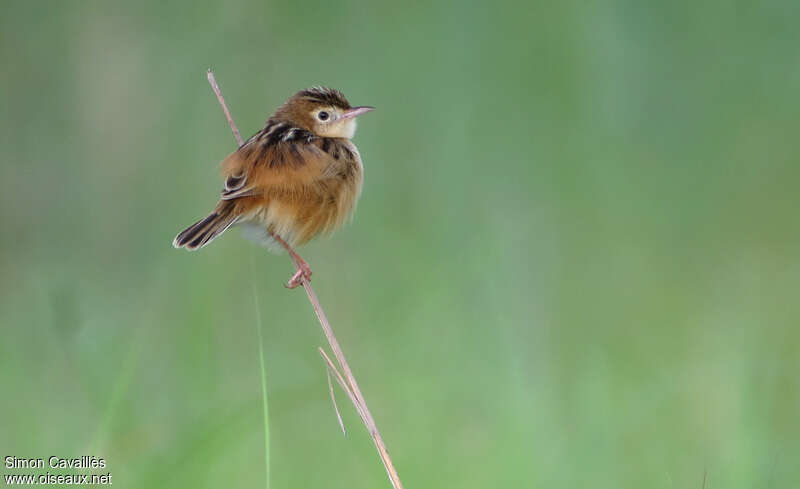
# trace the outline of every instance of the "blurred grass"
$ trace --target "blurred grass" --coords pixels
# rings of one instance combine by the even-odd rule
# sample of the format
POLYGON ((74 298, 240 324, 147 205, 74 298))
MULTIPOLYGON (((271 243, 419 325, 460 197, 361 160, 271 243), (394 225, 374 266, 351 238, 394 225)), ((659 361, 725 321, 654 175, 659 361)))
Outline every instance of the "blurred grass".
POLYGON ((264 430, 265 484, 266 489, 270 489, 270 428, 266 373, 264 354, 264 342, 262 328, 263 330, 261 309, 260 306, 258 288, 256 284, 255 269, 255 262, 251 254, 252 269, 251 269, 252 287, 256 320, 259 360, 259 366, 261 378, 263 413, 264 430))
MULTIPOLYGON (((0 179, 7 184, 0 196, 0 381, 5 388, 0 410, 0 452, 21 456, 80 455, 90 449, 105 458, 120 487, 247 487, 263 484, 262 412, 247 243, 234 232, 197 254, 177 252, 169 244, 174 234, 212 206, 219 187, 216 165, 235 145, 204 76, 213 67, 244 137, 259 128, 272 109, 297 89, 319 83, 341 88, 353 102, 380 109, 362 119, 356 140, 366 163, 366 187, 353 224, 302 251, 314 268, 314 283, 407 487, 699 487, 707 468, 709 488, 794 487, 800 485, 798 285, 800 260, 797 218, 800 6, 793 1, 708 2, 521 2, 406 5, 351 2, 229 2, 214 5, 173 2, 2 2, 0 13, 0 179)), ((255 268, 264 314, 264 358, 269 384, 272 485, 277 487, 385 487, 385 476, 363 429, 343 440, 330 409, 324 369, 314 348, 323 341, 304 296, 281 288, 291 269, 288 259, 256 252, 255 268)), ((346 425, 359 426, 356 414, 343 407, 346 425)))

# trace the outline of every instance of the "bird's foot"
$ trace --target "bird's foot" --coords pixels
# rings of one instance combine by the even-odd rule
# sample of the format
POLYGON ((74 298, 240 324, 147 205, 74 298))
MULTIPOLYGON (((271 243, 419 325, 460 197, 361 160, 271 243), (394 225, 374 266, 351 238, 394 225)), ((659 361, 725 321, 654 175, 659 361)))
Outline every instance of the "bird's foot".
POLYGON ((310 282, 312 274, 312 270, 310 268, 308 264, 304 262, 298 263, 298 269, 295 274, 291 277, 285 286, 290 289, 293 289, 303 284, 303 282, 310 282))

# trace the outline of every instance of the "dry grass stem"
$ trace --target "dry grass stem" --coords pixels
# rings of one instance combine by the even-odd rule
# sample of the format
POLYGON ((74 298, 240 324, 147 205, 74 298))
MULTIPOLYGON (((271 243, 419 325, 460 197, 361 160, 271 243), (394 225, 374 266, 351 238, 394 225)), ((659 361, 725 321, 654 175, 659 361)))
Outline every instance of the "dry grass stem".
MULTIPOLYGON (((303 278, 301 283, 307 295, 340 368, 336 368, 336 366, 320 347, 320 352, 328 365, 329 371, 333 372, 334 376, 353 403, 372 439, 394 489, 404 489, 386 447, 359 387, 320 303, 308 280, 303 278)), ((244 143, 226 104, 223 96, 212 71, 209 69, 207 74, 209 82, 221 106, 239 147, 244 143)), ((300 270, 299 264, 292 258, 295 269, 300 270)), ((335 408, 343 429, 343 424, 339 415, 338 407, 335 408)))
POLYGON ((207 69, 207 78, 221 106, 227 121, 237 142, 238 146, 242 146, 244 142, 238 129, 232 117, 228 107, 221 92, 220 88, 211 69, 207 69))
POLYGON ((329 392, 336 416, 341 429, 344 436, 347 434, 345 426, 336 401, 335 395, 331 378, 331 369, 326 366, 326 373, 329 390, 329 392))

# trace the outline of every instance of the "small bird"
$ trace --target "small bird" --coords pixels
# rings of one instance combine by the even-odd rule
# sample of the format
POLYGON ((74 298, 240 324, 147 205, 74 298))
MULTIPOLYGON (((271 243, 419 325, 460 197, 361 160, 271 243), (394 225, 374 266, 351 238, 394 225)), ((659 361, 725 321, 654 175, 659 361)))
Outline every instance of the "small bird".
POLYGON ((332 232, 351 216, 361 192, 363 180, 363 167, 359 151, 351 141, 356 129, 356 117, 374 109, 369 106, 352 107, 341 91, 323 87, 314 87, 298 92, 287 100, 268 120, 265 126, 222 161, 221 166, 225 183, 218 203, 212 212, 177 235, 173 242, 173 247, 194 250, 204 247, 233 225, 243 225, 246 236, 276 252, 285 247, 298 269, 285 286, 293 289, 312 276, 311 269, 293 248, 306 243, 316 236, 332 232))

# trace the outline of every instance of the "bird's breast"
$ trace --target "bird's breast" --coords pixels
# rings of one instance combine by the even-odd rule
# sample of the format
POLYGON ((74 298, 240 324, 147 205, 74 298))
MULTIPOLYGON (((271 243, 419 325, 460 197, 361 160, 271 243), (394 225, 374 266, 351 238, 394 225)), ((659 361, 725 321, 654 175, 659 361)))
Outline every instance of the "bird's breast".
POLYGON ((348 140, 328 140, 328 144, 321 143, 319 147, 331 156, 320 169, 321 173, 320 178, 306 184, 283 189, 272 189, 265 194, 262 204, 256 207, 249 220, 259 222, 270 232, 276 233, 292 245, 302 245, 318 235, 332 232, 344 223, 352 215, 361 192, 363 180, 363 167, 359 152, 353 143, 348 140))

